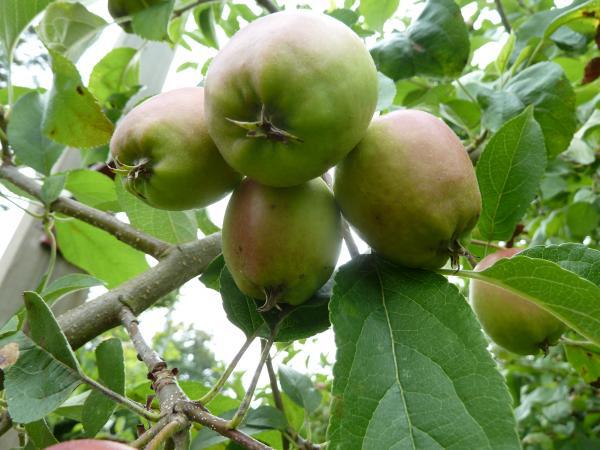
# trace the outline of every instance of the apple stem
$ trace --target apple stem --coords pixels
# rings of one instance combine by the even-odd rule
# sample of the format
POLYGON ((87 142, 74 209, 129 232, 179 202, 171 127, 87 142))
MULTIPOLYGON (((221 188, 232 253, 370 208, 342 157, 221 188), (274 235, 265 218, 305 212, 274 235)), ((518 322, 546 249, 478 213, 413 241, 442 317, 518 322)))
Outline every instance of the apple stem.
POLYGON ((264 138, 286 144, 292 141, 295 142, 303 142, 303 140, 296 136, 274 125, 271 120, 267 115, 265 109, 264 104, 261 109, 260 119, 257 121, 240 121, 228 118, 226 120, 248 131, 247 132, 246 136, 252 138, 264 138))

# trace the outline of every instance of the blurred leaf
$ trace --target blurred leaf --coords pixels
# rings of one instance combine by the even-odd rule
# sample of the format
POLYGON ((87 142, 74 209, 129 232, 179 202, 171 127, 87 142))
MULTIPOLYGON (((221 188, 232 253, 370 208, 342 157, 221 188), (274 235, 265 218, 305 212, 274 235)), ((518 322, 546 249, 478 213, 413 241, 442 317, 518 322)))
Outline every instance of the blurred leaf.
POLYGON ((60 195, 65 186, 65 182, 66 178, 64 174, 54 174, 46 177, 42 185, 40 195, 40 200, 47 206, 53 203, 60 195))
POLYGON ((216 232, 220 231, 220 228, 211 221, 207 208, 202 208, 194 210, 196 220, 198 227, 203 234, 208 235, 212 234, 216 232))
POLYGON ((389 78, 378 71, 378 89, 379 89, 377 105, 376 106, 376 110, 379 111, 387 109, 393 104, 394 99, 396 95, 396 87, 394 81, 389 78))
POLYGON ((469 53, 469 39, 467 30, 458 7, 452 0, 428 0, 425 9, 412 25, 404 32, 395 32, 377 44, 370 50, 379 71, 396 81, 400 79, 407 78, 417 75, 439 78, 456 77, 460 74, 468 61, 469 53))
POLYGON ((600 353, 593 352, 582 347, 570 345, 564 345, 565 350, 568 361, 587 383, 592 383, 600 381, 600 353))
POLYGON ((116 192, 121 206, 126 213, 131 224, 138 229, 169 243, 181 243, 191 241, 197 239, 197 225, 192 211, 169 211, 157 209, 148 205, 127 191, 124 187, 121 179, 118 176, 115 180, 116 192))
POLYGON ((0 3, 0 44, 3 44, 0 48, 0 57, 3 57, 5 61, 11 61, 13 50, 19 36, 29 23, 40 12, 53 0, 2 0, 0 3))
POLYGON ((144 39, 153 40, 162 40, 167 37, 168 24, 173 8, 174 0, 166 0, 157 4, 148 7, 132 15, 132 25, 133 31, 144 39))
POLYGON ((65 188, 72 193, 77 200, 92 207, 107 211, 117 212, 122 210, 118 201, 117 195, 113 181, 107 176, 95 170, 80 169, 68 172, 65 188))
POLYGON ((224 258, 222 254, 219 254, 207 267, 201 275, 199 279, 206 287, 214 290, 218 292, 220 291, 220 280, 221 274, 225 266, 224 258))
POLYGON ((350 9, 344 8, 339 9, 335 9, 325 13, 335 18, 350 27, 355 24, 358 20, 359 16, 356 12, 350 9))
POLYGON ((91 287, 100 286, 104 284, 101 280, 86 274, 73 273, 71 274, 65 275, 51 282, 41 294, 46 302, 50 303, 70 293, 80 290, 87 289, 91 287))
POLYGON ((477 177, 482 195, 482 211, 478 226, 479 231, 486 240, 508 240, 512 235, 516 225, 521 219, 535 195, 546 166, 546 154, 541 129, 533 117, 531 106, 520 115, 506 123, 490 140, 482 153, 476 168, 477 177))
POLYGON ((38 36, 47 48, 62 54, 73 61, 76 61, 91 44, 98 34, 107 24, 105 20, 89 11, 80 3, 54 2, 48 6, 40 23, 36 28, 38 36))
MULTIPOLYGON (((100 382, 114 392, 124 396, 125 388, 125 371, 123 353, 121 342, 115 338, 111 338, 99 344, 95 352, 100 382)), ((113 413, 116 405, 113 400, 98 391, 94 390, 87 398, 83 406, 82 415, 82 423, 87 436, 95 436, 109 419, 113 413)))
POLYGON ((584 202, 577 202, 569 205, 567 209, 566 219, 567 225, 572 236, 576 239, 580 240, 584 238, 595 230, 600 226, 600 212, 596 206, 592 204, 584 202))
POLYGON ((52 168, 60 156, 64 147, 52 141, 42 134, 42 123, 45 105, 41 93, 34 91, 22 96, 13 107, 7 130, 10 144, 19 162, 29 166, 44 175, 49 175, 52 168))
POLYGON ((218 41, 215 28, 214 9, 211 4, 208 4, 203 7, 197 8, 194 13, 194 17, 198 26, 197 32, 201 34, 202 38, 202 43, 207 46, 217 49, 219 48, 218 41))
POLYGON ((430 272, 400 268, 370 254, 356 258, 341 268, 337 274, 330 308, 338 352, 334 368, 333 401, 328 434, 331 448, 375 450, 402 448, 520 448, 508 391, 488 351, 480 327, 467 303, 455 287, 444 278, 430 272))
POLYGON ((146 270, 148 266, 143 253, 136 250, 118 240, 113 236, 106 232, 76 219, 71 219, 67 221, 57 221, 55 225, 57 233, 58 243, 62 253, 66 260, 96 277, 106 282, 109 289, 114 287, 146 270))
POLYGON ((54 80, 52 88, 48 94, 48 100, 42 124, 44 134, 56 142, 75 147, 87 148, 101 145, 108 142, 113 132, 113 125, 102 112, 97 100, 92 95, 83 85, 79 74, 76 68, 68 59, 56 52, 50 50, 54 80))
POLYGON ((281 364, 278 369, 279 380, 283 391, 298 405, 304 408, 308 415, 312 413, 320 406, 322 398, 321 393, 317 390, 309 377, 301 373, 290 367, 281 364))
POLYGON ((572 21, 587 18, 592 20, 600 14, 600 0, 589 0, 585 2, 573 4, 565 8, 561 9, 561 13, 550 22, 544 31, 544 37, 546 38, 552 35, 562 26, 572 21))
POLYGON ((52 433, 45 419, 41 419, 41 420, 29 423, 24 425, 25 430, 27 433, 27 435, 36 446, 43 449, 51 446, 58 443, 58 441, 52 433))
POLYGON ((113 49, 102 58, 94 67, 90 76, 89 89, 98 100, 103 103, 109 100, 110 97, 116 93, 127 93, 139 84, 139 65, 138 52, 136 49, 127 47, 121 47, 113 49))
POLYGON ((365 21, 370 28, 381 31, 385 22, 395 13, 399 5, 399 0, 360 0, 359 12, 365 17, 365 21))
POLYGON ((503 46, 495 62, 497 71, 501 74, 503 73, 507 66, 509 59, 512 54, 514 50, 516 39, 516 35, 512 32, 503 46))

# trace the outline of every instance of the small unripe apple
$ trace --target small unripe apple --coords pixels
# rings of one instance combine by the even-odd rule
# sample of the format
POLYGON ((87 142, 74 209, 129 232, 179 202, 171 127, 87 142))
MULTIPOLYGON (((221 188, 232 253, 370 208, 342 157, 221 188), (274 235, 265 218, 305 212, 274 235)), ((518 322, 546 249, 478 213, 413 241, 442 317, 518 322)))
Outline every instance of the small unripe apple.
MULTIPOLYGON (((470 302, 485 332, 495 343, 512 352, 524 355, 538 353, 557 341, 567 327, 558 319, 538 306, 523 297, 491 284, 478 280, 472 280, 470 287, 470 302)), ((503 258, 509 258, 517 254, 521 250, 514 248, 500 250, 483 258, 475 268, 475 271, 483 271, 503 258)))
POLYGON ((124 444, 116 442, 104 440, 84 439, 79 440, 75 440, 63 442, 49 447, 45 450, 133 450, 133 448, 124 444))

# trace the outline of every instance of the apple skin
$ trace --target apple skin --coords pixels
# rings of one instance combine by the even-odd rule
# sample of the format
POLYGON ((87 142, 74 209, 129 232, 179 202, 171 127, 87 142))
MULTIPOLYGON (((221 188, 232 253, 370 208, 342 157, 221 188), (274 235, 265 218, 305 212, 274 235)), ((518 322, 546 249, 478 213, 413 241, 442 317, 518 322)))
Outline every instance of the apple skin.
POLYGON ((63 442, 46 448, 46 450, 132 450, 134 448, 121 443, 103 440, 82 439, 80 440, 75 440, 63 442))
POLYGON ((226 210, 222 232, 223 256, 237 286, 243 293, 254 298, 273 302, 265 305, 264 312, 277 303, 301 304, 307 300, 329 279, 336 265, 342 243, 341 215, 330 190, 321 179, 315 179, 297 186, 282 188, 268 187, 246 178, 234 192, 226 210))
POLYGON ((222 198, 236 186, 241 179, 241 175, 234 171, 223 159, 207 131, 204 116, 204 89, 195 87, 174 90, 157 95, 142 103, 129 112, 117 126, 110 143, 111 154, 118 167, 133 166, 145 160, 144 169, 138 176, 124 176, 122 179, 126 189, 153 207, 169 210, 182 210, 204 207, 222 198))
POLYGON ((280 187, 297 185, 319 176, 342 159, 362 138, 373 116, 378 98, 377 72, 373 60, 361 39, 350 28, 328 15, 302 10, 280 12, 260 18, 246 26, 234 36, 212 61, 206 76, 206 114, 209 131, 226 161, 239 172, 265 185, 280 187), (243 123, 265 124, 269 132, 259 128, 258 133, 243 127, 243 123), (275 132, 267 122, 291 136, 275 132))
POLYGON ((481 208, 481 198, 473 166, 460 140, 443 121, 428 113, 416 110, 399 110, 374 119, 361 142, 336 168, 334 190, 336 199, 345 217, 356 229, 362 238, 380 255, 393 262, 406 267, 432 269, 442 267, 459 249, 459 241, 466 239, 477 222, 481 208))
MULTIPOLYGON (((472 280, 470 286, 469 300, 485 332, 494 342, 507 350, 520 355, 535 355, 557 341, 567 328, 565 324, 535 304, 518 295, 496 286, 479 280, 472 280)), ((522 250, 514 248, 501 249, 483 258, 477 265, 474 270, 480 272, 495 264, 498 260, 511 257, 517 254, 522 250)))

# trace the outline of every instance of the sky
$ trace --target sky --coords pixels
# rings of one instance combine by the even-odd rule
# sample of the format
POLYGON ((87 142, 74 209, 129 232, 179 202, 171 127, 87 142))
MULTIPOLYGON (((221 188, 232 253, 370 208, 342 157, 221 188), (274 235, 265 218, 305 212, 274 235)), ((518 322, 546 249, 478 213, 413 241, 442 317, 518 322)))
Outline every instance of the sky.
MULTIPOLYGON (((173 314, 175 320, 187 324, 192 324, 212 336, 210 347, 220 360, 227 362, 232 359, 245 340, 243 333, 229 323, 222 308, 220 297, 217 293, 205 287, 196 279, 189 282, 182 287, 179 301, 173 314)), ((209 50, 197 44, 192 44, 192 52, 182 48, 177 51, 169 72, 163 91, 185 86, 195 86, 200 81, 198 73, 192 70, 176 71, 179 66, 188 61, 196 61, 201 67, 206 57, 214 55, 214 50, 209 50)), ((320 354, 324 353, 331 363, 335 357, 334 335, 330 330, 310 340, 305 346, 301 355, 292 360, 292 366, 301 371, 313 371, 319 369, 320 354)), ((106 29, 93 46, 83 55, 77 64, 83 79, 87 80, 94 64, 111 49, 122 35, 122 31, 115 24, 106 29)), ((4 252, 22 216, 22 211, 0 197, 0 207, 5 206, 7 210, 0 209, 0 258, 4 252)), ((15 68, 13 78, 16 85, 49 87, 52 81, 51 72, 32 73, 22 68, 15 68)), ((162 329, 164 322, 164 311, 158 309, 144 313, 140 319, 143 333, 149 338, 153 333, 162 329)), ((475 52, 474 59, 479 66, 484 67, 496 57, 506 37, 504 35, 499 42, 487 44, 475 52)), ((259 345, 257 341, 249 350, 238 366, 242 370, 246 371, 245 381, 250 378, 260 352, 259 345)), ((221 225, 227 198, 209 207, 209 214, 215 223, 221 225)), ((401 14, 416 17, 422 6, 415 5, 413 1, 401 0, 401 14)), ((343 1, 303 0, 301 4, 310 4, 315 10, 325 10, 333 4, 343 5, 343 1)), ((94 1, 87 4, 90 10, 110 21, 105 1, 94 1)), ((463 16, 467 19, 475 12, 474 4, 463 7, 463 16)), ((497 23, 500 19, 495 12, 491 11, 482 16, 497 23)), ((350 259, 348 253, 344 246, 339 263, 342 264, 350 259)), ((386 26, 399 28, 403 25, 395 19, 386 26)), ((97 296, 103 290, 94 288, 90 293, 90 298, 97 296)), ((248 6, 257 12, 260 11, 254 2, 247 1, 248 6)), ((285 1, 286 8, 292 8, 299 2, 285 1)), ((362 252, 367 251, 367 246, 359 239, 359 246, 362 252)), ((226 39, 225 35, 218 35, 222 45, 226 39)), ((6 193, 1 186, 0 191, 6 193)))

